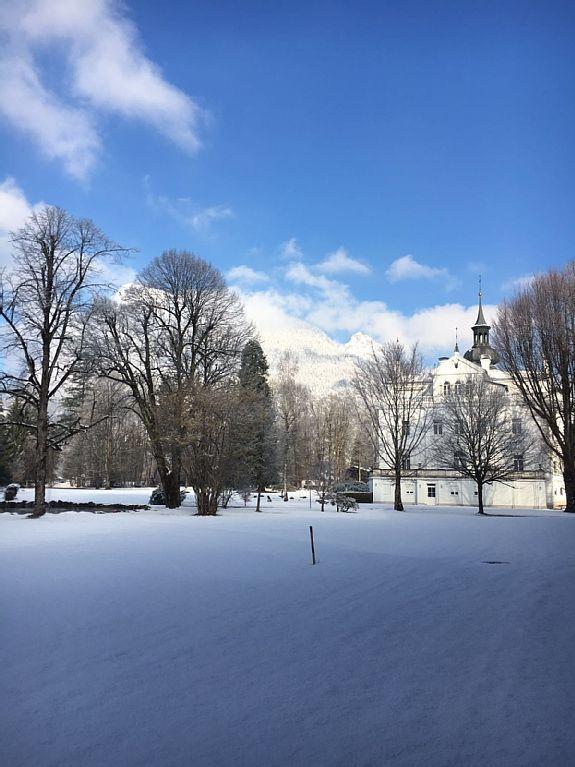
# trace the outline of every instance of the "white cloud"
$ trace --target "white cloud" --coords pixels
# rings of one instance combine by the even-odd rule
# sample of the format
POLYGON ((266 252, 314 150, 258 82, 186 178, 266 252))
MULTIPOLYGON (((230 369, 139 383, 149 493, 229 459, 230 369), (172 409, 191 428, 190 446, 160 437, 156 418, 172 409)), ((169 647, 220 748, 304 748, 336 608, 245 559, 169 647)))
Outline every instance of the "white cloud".
POLYGON ((297 242, 296 238, 293 237, 288 240, 282 243, 280 247, 280 254, 283 259, 290 260, 298 260, 303 257, 303 253, 297 242))
POLYGON ((85 110, 67 105, 45 89, 31 60, 26 56, 18 56, 6 51, 0 58, 0 112, 11 122, 35 141, 48 159, 62 161, 65 169, 70 175, 78 179, 85 179, 93 167, 101 144, 91 116, 85 110))
POLYGON ((446 289, 450 290, 458 286, 459 281, 451 275, 446 268, 432 267, 419 262, 410 255, 405 255, 392 262, 386 272, 386 276, 390 282, 397 282, 403 280, 424 279, 441 281, 446 289))
POLYGON ((97 264, 97 270, 98 276, 95 281, 119 290, 128 286, 135 282, 137 274, 136 270, 128 264, 116 263, 109 261, 100 260, 97 264))
POLYGON ((7 177, 0 184, 0 266, 5 266, 11 263, 11 252, 10 233, 21 227, 32 213, 34 209, 41 207, 42 203, 31 205, 27 199, 23 191, 12 177, 7 177))
POLYGON ((197 232, 204 232, 208 230, 215 221, 229 219, 234 217, 233 210, 226 206, 218 205, 204 208, 193 214, 188 217, 188 222, 197 232))
POLYGON ((532 272, 509 280, 502 284, 502 290, 512 292, 510 291, 522 290, 527 287, 532 283, 535 276, 532 272))
POLYGON ((325 296, 329 301, 346 302, 349 298, 349 290, 347 286, 339 281, 330 279, 322 275, 318 275, 314 273, 304 264, 300 262, 295 262, 287 266, 285 273, 286 278, 292 282, 315 289, 325 296))
POLYGON ((340 247, 316 266, 317 270, 324 273, 334 274, 348 272, 366 275, 371 272, 369 266, 358 260, 351 258, 343 247, 340 247))
POLYGON ((249 284, 260 283, 269 281, 269 276, 263 272, 254 270, 252 267, 245 265, 239 265, 229 270, 226 275, 229 281, 249 284))
POLYGON ((114 0, 59 0, 18 0, 0 13, 0 28, 6 36, 0 55, 0 112, 19 129, 31 136, 49 158, 61 160, 67 172, 76 178, 85 179, 94 165, 102 143, 95 124, 98 112, 115 114, 147 123, 187 152, 194 152, 200 147, 199 130, 207 115, 189 96, 166 80, 158 67, 144 55, 135 25, 122 14, 122 6, 114 0), (70 90, 68 94, 51 92, 42 82, 34 55, 37 50, 44 52, 49 44, 52 51, 65 51, 70 90))
MULTIPOLYGON (((475 305, 467 307, 457 303, 448 303, 420 309, 410 313, 394 310, 381 300, 359 300, 347 285, 340 281, 318 273, 316 268, 299 261, 292 261, 283 268, 283 281, 263 290, 245 286, 241 294, 249 309, 251 317, 263 334, 270 332, 277 333, 283 324, 288 330, 293 327, 295 333, 303 332, 303 322, 308 329, 318 328, 333 337, 347 336, 360 332, 368 334, 378 343, 398 338, 405 344, 419 343, 421 350, 430 360, 437 354, 450 353, 454 346, 456 326, 458 328, 462 351, 471 345, 471 326, 475 320, 477 309, 475 305), (275 307, 271 313, 268 307, 275 307)), ((486 317, 495 317, 496 306, 485 306, 486 317)))
MULTIPOLYGON (((24 192, 12 177, 6 177, 0 184, 0 267, 12 267, 12 247, 10 241, 10 234, 23 226, 32 213, 44 207, 44 202, 39 202, 33 205, 28 200, 24 192)), ((118 288, 134 281, 137 273, 129 264, 115 263, 110 260, 99 260, 97 264, 98 281, 118 288)))
POLYGON ((231 219, 235 216, 234 211, 229 206, 221 205, 215 205, 201 208, 189 198, 185 197, 173 199, 165 195, 157 195, 152 190, 149 176, 144 176, 145 197, 148 207, 157 212, 166 214, 183 225, 189 226, 199 233, 208 234, 214 223, 221 220, 231 219))

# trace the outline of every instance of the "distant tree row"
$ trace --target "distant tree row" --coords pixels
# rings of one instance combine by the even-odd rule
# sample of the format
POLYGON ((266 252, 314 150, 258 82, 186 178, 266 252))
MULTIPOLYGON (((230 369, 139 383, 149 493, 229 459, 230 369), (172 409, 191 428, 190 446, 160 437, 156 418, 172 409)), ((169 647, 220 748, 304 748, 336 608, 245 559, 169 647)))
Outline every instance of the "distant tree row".
POLYGON ((277 482, 284 495, 307 479, 318 489, 323 504, 328 486, 345 475, 350 463, 365 464, 371 459, 354 420, 354 401, 344 395, 315 400, 296 380, 297 366, 289 353, 282 362, 276 384, 270 387, 267 362, 236 294, 228 288, 218 269, 189 252, 169 250, 157 257, 118 296, 102 280, 102 264, 120 259, 127 251, 106 237, 91 221, 75 219, 60 208, 46 207, 34 213, 22 229, 12 235, 15 268, 3 276, 0 294, 0 315, 5 362, 0 377, 0 391, 5 409, 1 418, 0 473, 35 487, 35 516, 45 513, 45 486, 58 475, 78 485, 111 486, 159 481, 168 507, 179 507, 181 484, 193 487, 199 515, 211 515, 228 501, 233 490, 255 491, 258 511, 264 490, 277 482))

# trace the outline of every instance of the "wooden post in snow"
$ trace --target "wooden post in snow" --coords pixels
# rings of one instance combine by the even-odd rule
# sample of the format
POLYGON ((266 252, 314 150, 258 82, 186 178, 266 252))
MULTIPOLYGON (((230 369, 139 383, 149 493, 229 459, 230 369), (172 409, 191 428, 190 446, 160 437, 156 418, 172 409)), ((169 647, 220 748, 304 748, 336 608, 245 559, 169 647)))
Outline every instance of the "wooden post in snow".
POLYGON ((310 526, 310 539, 311 543, 312 559, 312 565, 316 565, 316 559, 315 552, 314 539, 313 528, 314 527, 310 526))

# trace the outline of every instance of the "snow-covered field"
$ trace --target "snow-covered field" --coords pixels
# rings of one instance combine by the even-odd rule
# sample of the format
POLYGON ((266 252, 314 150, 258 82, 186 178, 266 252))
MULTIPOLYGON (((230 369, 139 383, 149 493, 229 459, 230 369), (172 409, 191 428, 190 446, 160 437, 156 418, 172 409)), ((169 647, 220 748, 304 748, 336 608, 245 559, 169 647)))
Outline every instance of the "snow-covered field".
MULTIPOLYGON (((237 507, 216 518, 196 518, 189 507, 177 513, 160 510, 104 515, 70 512, 34 520, 0 513, 0 764, 12 767, 173 767, 293 765, 521 766, 575 765, 575 732, 572 721, 575 698, 575 518, 560 513, 523 511, 519 517, 477 518, 471 509, 412 509, 403 514, 381 507, 362 507, 358 514, 312 511, 298 495, 294 501, 265 503, 262 515, 237 507), (320 564, 310 565, 309 524, 313 525, 320 564)), ((83 499, 146 502, 148 489, 128 491, 82 491, 83 499)), ((79 499, 78 491, 56 490, 52 498, 79 499)))

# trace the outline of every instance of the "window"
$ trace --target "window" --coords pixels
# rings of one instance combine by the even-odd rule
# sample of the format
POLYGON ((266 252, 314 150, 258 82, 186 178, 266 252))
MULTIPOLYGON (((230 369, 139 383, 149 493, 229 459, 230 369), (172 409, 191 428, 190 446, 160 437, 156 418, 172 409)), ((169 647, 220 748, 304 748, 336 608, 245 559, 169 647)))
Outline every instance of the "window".
POLYGON ((440 421, 435 421, 433 427, 434 431, 434 435, 442 435, 443 433, 443 423, 440 421))
POLYGON ((454 461, 455 467, 460 469, 465 467, 465 456, 463 452, 459 451, 454 454, 454 461))
POLYGON ((521 419, 517 418, 513 418, 512 421, 512 433, 515 435, 520 435, 522 432, 522 424, 521 419))
POLYGON ((410 433, 410 423, 408 420, 404 420, 403 423, 403 429, 406 435, 409 435, 410 433))
POLYGON ((514 458, 514 470, 520 472, 524 471, 524 462, 523 455, 515 455, 514 458))
POLYGON ((410 461, 410 456, 408 455, 402 459, 401 466, 402 470, 408 470, 411 468, 410 461))
POLYGON ((436 496, 436 486, 433 484, 428 484, 427 487, 427 497, 430 498, 435 498, 436 496))
POLYGON ((454 388, 454 392, 456 396, 460 396, 462 393, 462 385, 461 381, 457 381, 454 388))
POLYGON ((451 392, 451 386, 449 382, 445 382, 443 387, 443 391, 445 396, 449 396, 451 392))

